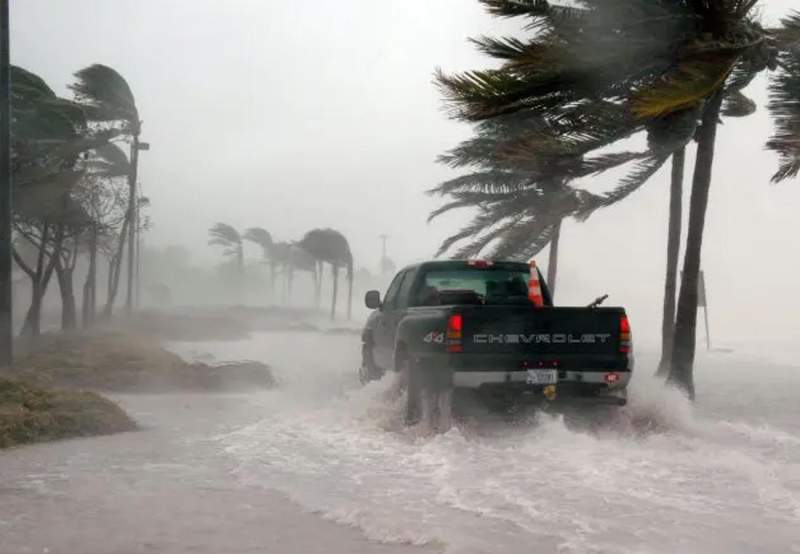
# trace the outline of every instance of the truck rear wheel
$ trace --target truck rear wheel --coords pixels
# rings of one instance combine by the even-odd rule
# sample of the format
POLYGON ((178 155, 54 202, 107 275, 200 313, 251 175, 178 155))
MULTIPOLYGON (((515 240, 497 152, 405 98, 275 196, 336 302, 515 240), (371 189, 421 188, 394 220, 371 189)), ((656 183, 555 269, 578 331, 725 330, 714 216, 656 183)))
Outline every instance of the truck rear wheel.
POLYGON ((375 364, 372 352, 372 345, 368 343, 364 343, 362 347, 362 364, 358 371, 359 380, 363 386, 372 381, 382 379, 384 372, 375 364))
POLYGON ((406 386, 407 395, 405 420, 407 425, 412 425, 422 422, 432 428, 443 432, 448 430, 452 424, 452 416, 453 394, 452 380, 449 374, 433 374, 429 371, 424 370, 419 364, 410 359, 405 359, 401 362, 400 367, 406 386))
POLYGON ((406 393, 406 408, 405 421, 406 425, 412 425, 418 423, 422 415, 423 401, 423 376, 418 364, 414 363, 408 358, 404 358, 399 365, 399 369, 401 373, 401 377, 405 383, 406 393))

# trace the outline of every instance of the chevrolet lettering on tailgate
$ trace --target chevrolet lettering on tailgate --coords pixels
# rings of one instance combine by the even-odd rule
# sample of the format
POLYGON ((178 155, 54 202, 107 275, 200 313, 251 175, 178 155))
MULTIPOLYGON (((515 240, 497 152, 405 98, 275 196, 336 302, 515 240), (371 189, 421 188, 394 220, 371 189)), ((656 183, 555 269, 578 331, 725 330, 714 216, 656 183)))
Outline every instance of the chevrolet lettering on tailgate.
POLYGON ((598 334, 582 334, 578 335, 568 334, 477 334, 473 336, 473 342, 477 344, 599 344, 607 344, 611 339, 611 334, 607 333, 600 333, 598 334))

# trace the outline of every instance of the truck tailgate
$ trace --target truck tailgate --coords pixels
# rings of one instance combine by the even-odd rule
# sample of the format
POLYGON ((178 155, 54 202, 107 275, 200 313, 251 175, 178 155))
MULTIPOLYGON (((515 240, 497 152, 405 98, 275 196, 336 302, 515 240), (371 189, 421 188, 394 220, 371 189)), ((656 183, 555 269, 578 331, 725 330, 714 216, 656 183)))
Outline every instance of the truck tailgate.
POLYGON ((488 306, 466 306, 454 308, 454 312, 462 314, 462 344, 464 354, 571 355, 618 355, 620 351, 620 320, 625 314, 623 308, 590 308, 574 307, 536 308, 525 305, 503 306, 488 306))

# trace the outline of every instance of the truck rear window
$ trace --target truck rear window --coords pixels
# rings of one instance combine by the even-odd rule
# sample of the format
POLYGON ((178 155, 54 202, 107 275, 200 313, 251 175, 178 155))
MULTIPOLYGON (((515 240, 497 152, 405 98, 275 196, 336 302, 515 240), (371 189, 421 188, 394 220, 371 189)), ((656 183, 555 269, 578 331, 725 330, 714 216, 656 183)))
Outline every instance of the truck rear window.
POLYGON ((488 304, 515 304, 528 302, 528 281, 531 275, 526 271, 486 268, 466 268, 447 270, 433 270, 426 273, 416 298, 416 305, 488 304))

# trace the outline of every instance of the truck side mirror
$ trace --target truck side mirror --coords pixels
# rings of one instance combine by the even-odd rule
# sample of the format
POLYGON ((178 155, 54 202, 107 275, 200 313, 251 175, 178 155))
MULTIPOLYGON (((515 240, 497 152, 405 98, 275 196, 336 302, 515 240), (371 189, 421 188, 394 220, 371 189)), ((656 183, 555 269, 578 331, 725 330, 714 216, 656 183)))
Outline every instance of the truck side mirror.
POLYGON ((376 290, 371 290, 366 293, 365 298, 365 303, 367 308, 373 310, 381 308, 382 304, 380 292, 376 290))

